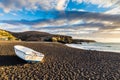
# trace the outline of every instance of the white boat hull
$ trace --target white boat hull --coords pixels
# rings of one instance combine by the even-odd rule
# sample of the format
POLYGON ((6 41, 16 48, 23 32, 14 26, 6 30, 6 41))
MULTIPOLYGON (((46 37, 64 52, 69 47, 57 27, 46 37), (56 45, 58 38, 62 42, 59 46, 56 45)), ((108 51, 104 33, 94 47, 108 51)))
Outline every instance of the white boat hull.
POLYGON ((16 45, 15 47, 14 45, 15 52, 18 57, 26 61, 30 61, 34 62, 38 61, 42 61, 43 57, 44 59, 44 54, 38 52, 33 50, 33 49, 28 48, 20 45, 16 45))

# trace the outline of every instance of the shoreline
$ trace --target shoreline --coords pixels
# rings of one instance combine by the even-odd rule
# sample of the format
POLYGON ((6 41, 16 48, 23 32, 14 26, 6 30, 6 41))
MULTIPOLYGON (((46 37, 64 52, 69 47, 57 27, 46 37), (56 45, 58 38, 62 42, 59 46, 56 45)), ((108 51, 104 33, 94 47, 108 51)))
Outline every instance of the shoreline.
POLYGON ((115 53, 111 52, 92 51, 88 50, 84 50, 75 48, 67 47, 67 46, 60 43, 35 43, 17 42, 13 42, 11 43, 1 43, 0 46, 1 51, 0 52, 0 79, 41 79, 54 79, 52 80, 59 79, 82 80, 91 79, 98 80, 109 79, 107 80, 114 79, 119 79, 120 72, 119 74, 120 66, 120 54, 115 53), (30 64, 22 60, 15 55, 13 47, 15 45, 22 45, 33 49, 40 52, 44 53, 45 57, 42 62, 34 63, 35 64, 30 64), (116 75, 117 73, 117 77, 116 75))
MULTIPOLYGON (((109 48, 111 48, 112 46, 109 46, 109 45, 108 46, 103 46, 104 47, 103 49, 95 48, 95 46, 93 46, 90 48, 90 47, 86 47, 86 46, 89 46, 89 45, 85 45, 85 48, 84 45, 81 44, 64 44, 69 47, 68 47, 77 48, 77 49, 83 49, 83 50, 91 50, 91 51, 101 51, 101 52, 113 52, 113 53, 120 53, 120 51, 116 50, 109 49, 109 48), (104 49, 104 48, 108 48, 108 49, 104 49), (80 45, 78 46, 78 45, 80 45)), ((96 46, 96 47, 102 47, 102 46, 96 46)), ((106 43, 101 43, 101 44, 106 44, 106 43)), ((109 43, 112 44, 112 43, 109 43)), ((98 42, 97 42, 98 43, 98 42)), ((88 44, 89 44, 89 43, 88 44)), ((107 44, 108 44, 108 43, 107 44)))

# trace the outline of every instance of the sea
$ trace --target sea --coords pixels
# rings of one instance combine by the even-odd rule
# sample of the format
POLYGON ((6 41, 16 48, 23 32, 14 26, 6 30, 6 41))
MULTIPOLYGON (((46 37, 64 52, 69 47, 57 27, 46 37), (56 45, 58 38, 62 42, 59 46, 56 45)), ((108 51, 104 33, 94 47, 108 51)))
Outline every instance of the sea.
POLYGON ((90 50, 103 51, 109 52, 113 52, 120 53, 120 43, 106 43, 96 42, 88 43, 84 42, 80 44, 66 44, 67 46, 81 49, 90 50))

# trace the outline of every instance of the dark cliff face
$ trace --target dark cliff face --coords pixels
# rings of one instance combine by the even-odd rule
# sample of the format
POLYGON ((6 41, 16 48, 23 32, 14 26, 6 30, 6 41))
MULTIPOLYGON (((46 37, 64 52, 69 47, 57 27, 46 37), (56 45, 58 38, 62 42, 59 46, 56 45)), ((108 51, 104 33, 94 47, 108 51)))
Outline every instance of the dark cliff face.
POLYGON ((72 37, 70 36, 56 35, 53 35, 52 38, 53 43, 54 42, 67 43, 71 43, 72 41, 72 37))

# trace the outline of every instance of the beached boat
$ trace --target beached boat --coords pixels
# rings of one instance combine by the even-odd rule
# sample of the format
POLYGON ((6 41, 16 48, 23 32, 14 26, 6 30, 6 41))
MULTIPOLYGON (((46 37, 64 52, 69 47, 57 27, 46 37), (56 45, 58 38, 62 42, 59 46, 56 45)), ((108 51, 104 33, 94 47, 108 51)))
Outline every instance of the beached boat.
POLYGON ((31 62, 35 62, 42 61, 43 57, 44 59, 44 54, 41 53, 27 47, 19 45, 15 45, 14 47, 16 55, 20 58, 26 61, 31 62))

